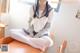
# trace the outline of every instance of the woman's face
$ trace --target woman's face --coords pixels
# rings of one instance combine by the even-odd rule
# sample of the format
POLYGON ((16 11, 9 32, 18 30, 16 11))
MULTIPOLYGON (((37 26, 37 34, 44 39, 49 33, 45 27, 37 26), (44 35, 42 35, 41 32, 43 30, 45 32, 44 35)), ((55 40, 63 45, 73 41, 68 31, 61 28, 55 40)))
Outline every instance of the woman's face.
POLYGON ((39 2, 46 2, 48 0, 39 0, 39 2))

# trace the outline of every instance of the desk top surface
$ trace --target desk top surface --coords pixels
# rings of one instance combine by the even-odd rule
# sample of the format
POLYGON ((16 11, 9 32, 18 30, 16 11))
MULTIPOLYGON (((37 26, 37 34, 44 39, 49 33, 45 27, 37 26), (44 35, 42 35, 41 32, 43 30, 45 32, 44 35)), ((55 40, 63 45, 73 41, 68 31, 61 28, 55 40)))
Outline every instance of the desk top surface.
MULTIPOLYGON (((6 53, 43 53, 38 49, 36 49, 26 44, 18 42, 19 41, 15 41, 11 42, 8 46, 10 46, 8 48, 8 52, 5 52, 6 53)), ((5 53, 3 52, 1 52, 0 50, 0 53, 5 53)))

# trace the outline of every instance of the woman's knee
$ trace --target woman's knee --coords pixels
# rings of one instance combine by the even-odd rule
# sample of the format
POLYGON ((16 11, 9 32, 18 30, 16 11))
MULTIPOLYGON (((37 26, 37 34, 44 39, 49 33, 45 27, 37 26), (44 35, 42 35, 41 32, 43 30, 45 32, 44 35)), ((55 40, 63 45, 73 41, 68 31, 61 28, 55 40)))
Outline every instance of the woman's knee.
POLYGON ((10 36, 13 36, 14 34, 14 36, 22 31, 21 29, 10 29, 10 36))
POLYGON ((22 32, 22 29, 10 29, 10 33, 13 34, 18 32, 22 32))

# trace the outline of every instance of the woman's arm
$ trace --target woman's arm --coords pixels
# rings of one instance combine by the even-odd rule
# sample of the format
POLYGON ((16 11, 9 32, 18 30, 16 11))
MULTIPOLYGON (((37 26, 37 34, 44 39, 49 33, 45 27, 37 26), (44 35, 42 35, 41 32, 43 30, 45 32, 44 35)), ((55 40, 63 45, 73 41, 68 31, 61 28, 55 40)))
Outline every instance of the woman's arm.
POLYGON ((31 26, 31 21, 33 20, 34 10, 34 5, 32 5, 30 9, 30 15, 28 23, 29 23, 29 26, 31 26))
POLYGON ((33 36, 33 31, 32 33, 33 29, 33 25, 32 27, 31 22, 33 18, 34 11, 33 10, 33 6, 31 6, 30 10, 30 14, 28 22, 28 29, 25 28, 23 29, 25 33, 30 34, 28 35, 33 36))

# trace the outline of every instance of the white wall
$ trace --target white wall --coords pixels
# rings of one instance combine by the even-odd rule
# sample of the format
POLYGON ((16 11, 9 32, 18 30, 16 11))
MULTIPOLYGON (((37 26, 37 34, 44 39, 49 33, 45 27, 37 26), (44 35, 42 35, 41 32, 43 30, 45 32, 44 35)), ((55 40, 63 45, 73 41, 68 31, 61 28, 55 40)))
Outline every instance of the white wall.
POLYGON ((55 53, 57 52, 55 51, 60 44, 61 44, 62 40, 67 40, 68 41, 68 45, 66 51, 66 53, 80 53, 80 19, 76 19, 75 16, 78 9, 80 9, 80 2, 67 2, 67 3, 64 1, 66 3, 62 3, 61 5, 60 12, 55 15, 54 18, 53 23, 54 21, 53 26, 53 30, 55 34, 55 44, 53 48, 54 48, 53 50, 52 47, 49 51, 49 53, 53 53, 52 51, 54 50, 54 53, 55 53), (56 44, 57 44, 57 45, 56 46, 56 44))
MULTIPOLYGON (((54 31, 55 37, 55 43, 53 47, 49 49, 48 53, 49 52, 50 53, 54 53, 52 52, 56 53, 57 46, 59 46, 60 45, 62 40, 65 39, 68 41, 68 46, 66 52, 67 53, 80 53, 80 19, 76 19, 75 16, 78 9, 79 7, 80 9, 80 3, 79 5, 80 2, 73 2, 72 1, 68 2, 66 4, 66 2, 61 4, 60 12, 54 15, 53 25, 53 29, 52 30, 54 31)), ((27 22, 29 15, 30 6, 29 6, 25 4, 19 3, 21 2, 17 3, 16 4, 17 0, 10 0, 12 1, 11 4, 10 9, 10 13, 7 18, 10 20, 8 21, 4 19, 6 18, 2 19, 5 20, 6 23, 8 23, 8 28, 18 28, 27 27, 27 22), (15 5, 14 3, 15 1, 15 5), (26 22, 26 26, 25 24, 26 22)))
POLYGON ((18 0, 11 0, 10 3, 10 13, 11 19, 10 17, 11 21, 11 26, 10 24, 11 28, 23 28, 21 27, 27 26, 27 21, 29 16, 29 10, 30 6, 29 6, 26 4, 25 4, 18 0), (25 25, 25 24, 26 24, 26 25, 25 25))

